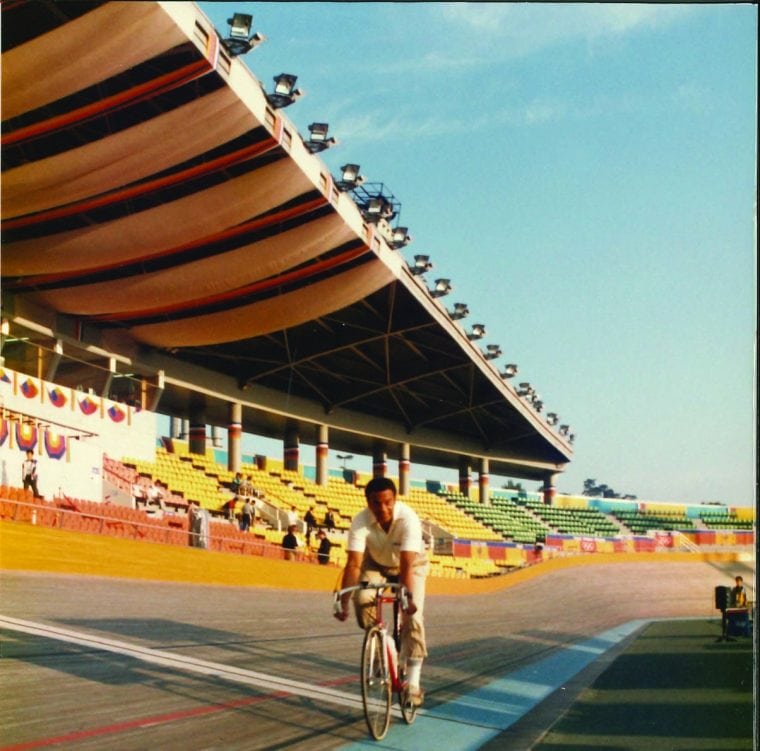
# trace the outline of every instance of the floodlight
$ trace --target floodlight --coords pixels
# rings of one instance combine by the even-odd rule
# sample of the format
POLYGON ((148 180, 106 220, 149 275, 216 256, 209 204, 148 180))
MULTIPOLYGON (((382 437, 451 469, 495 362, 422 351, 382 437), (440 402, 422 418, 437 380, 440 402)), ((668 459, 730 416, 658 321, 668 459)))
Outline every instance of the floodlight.
POLYGON ((518 372, 518 366, 515 364, 507 364, 504 370, 501 374, 502 378, 506 379, 514 377, 518 372))
POLYGON ((556 412, 551 412, 547 414, 546 419, 548 424, 553 426, 557 424, 559 419, 559 417, 556 412))
POLYGON ((565 425, 561 425, 559 429, 559 433, 564 436, 568 435, 570 431, 570 426, 566 424, 565 425))
POLYGON ((273 78, 275 84, 273 92, 266 95, 267 100, 270 105, 277 109, 286 107, 294 103, 303 94, 300 90, 294 88, 298 77, 292 74, 282 73, 273 78))
POLYGON ((471 341, 478 340, 484 337, 486 333, 486 328, 484 324, 473 324, 471 331, 468 335, 468 339, 471 341))
POLYGON ((502 350, 499 344, 486 344, 486 351, 484 354, 485 358, 489 360, 496 359, 502 355, 502 350))
POLYGON ((412 274, 417 275, 421 275, 427 272, 433 268, 433 264, 430 261, 428 255, 414 255, 414 264, 409 267, 412 274))
POLYGON ((352 190, 362 184, 365 180, 364 176, 359 174, 360 168, 359 164, 346 164, 341 167, 341 178, 335 182, 336 187, 342 191, 347 191, 352 190))
POLYGON ((235 57, 246 53, 265 40, 264 36, 258 33, 251 34, 253 18, 250 14, 238 13, 234 13, 232 18, 227 21, 230 26, 229 37, 221 41, 229 55, 235 57))
POLYGON ((461 320, 469 315, 469 309, 467 304, 459 302, 460 303, 454 303, 454 307, 452 311, 449 311, 449 315, 452 320, 461 320))
POLYGON ((336 143, 335 138, 327 138, 327 133, 330 126, 326 123, 315 123, 308 125, 310 136, 309 140, 304 142, 307 149, 313 154, 318 153, 325 150, 336 143))
POLYGON ((444 296, 450 293, 453 288, 449 279, 436 279, 434 288, 430 291, 432 296, 436 298, 444 296))
POLYGON ((393 230, 390 244, 394 249, 398 249, 407 245, 411 242, 411 236, 409 235, 407 227, 397 227, 393 230))

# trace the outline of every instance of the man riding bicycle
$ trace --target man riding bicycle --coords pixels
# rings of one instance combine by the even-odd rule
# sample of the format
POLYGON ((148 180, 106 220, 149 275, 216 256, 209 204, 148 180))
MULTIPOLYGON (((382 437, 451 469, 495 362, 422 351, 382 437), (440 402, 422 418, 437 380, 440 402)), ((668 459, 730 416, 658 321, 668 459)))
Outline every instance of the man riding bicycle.
MULTIPOLYGON (((427 564, 420 520, 415 511, 406 504, 396 499, 396 486, 389 478, 377 477, 370 480, 365 489, 367 508, 358 513, 352 521, 347 543, 348 559, 343 573, 341 589, 355 586, 361 582, 378 583, 398 580, 408 591, 409 601, 402 630, 400 661, 406 664, 409 698, 415 706, 421 705, 424 696, 420 686, 420 677, 423 660, 427 655, 423 617, 427 564)), ((372 601, 375 594, 372 590, 357 590, 353 597, 357 620, 361 628, 366 629, 373 624, 372 601)), ((341 621, 347 620, 349 593, 341 598, 341 611, 335 615, 341 621)))

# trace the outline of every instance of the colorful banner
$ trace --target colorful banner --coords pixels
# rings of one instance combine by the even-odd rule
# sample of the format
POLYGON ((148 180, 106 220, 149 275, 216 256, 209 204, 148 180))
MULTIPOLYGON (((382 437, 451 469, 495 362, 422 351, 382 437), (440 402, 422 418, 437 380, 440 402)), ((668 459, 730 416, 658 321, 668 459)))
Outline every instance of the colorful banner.
POLYGON ((17 422, 16 425, 16 440, 18 448, 23 451, 34 450, 37 444, 38 438, 38 432, 36 426, 30 424, 17 422))
POLYGON ((79 401, 79 406, 82 413, 89 416, 95 413, 98 409, 100 405, 98 401, 94 399, 89 395, 86 395, 83 399, 79 401))
POLYGON ((50 403, 56 407, 61 408, 66 405, 68 400, 64 391, 57 386, 48 389, 48 396, 50 403))
POLYGON ((20 388, 21 392, 26 398, 31 399, 37 397, 39 393, 39 389, 36 382, 32 378, 28 378, 21 384, 20 388))
POLYGON ((117 404, 113 404, 107 411, 107 413, 113 422, 118 423, 122 422, 126 418, 127 414, 125 410, 117 404))
POLYGON ((0 447, 4 444, 8 437, 9 433, 9 429, 8 422, 5 418, 0 418, 0 447))
POLYGON ((0 368, 0 382, 3 383, 11 384, 12 382, 11 378, 8 372, 4 368, 0 368))
POLYGON ((44 444, 47 455, 53 459, 59 460, 66 454, 67 446, 67 441, 66 437, 57 434, 48 429, 44 431, 44 444))

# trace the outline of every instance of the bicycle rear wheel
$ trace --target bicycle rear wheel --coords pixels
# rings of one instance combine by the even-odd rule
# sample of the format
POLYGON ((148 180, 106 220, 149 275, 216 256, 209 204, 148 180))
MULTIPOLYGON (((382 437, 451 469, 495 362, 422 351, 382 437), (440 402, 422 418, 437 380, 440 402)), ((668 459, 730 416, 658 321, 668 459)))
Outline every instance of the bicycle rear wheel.
POLYGON ((361 669, 362 697, 365 717, 369 731, 374 739, 381 740, 387 733, 390 721, 391 711, 391 684, 383 642, 383 636, 379 627, 372 627, 366 631, 363 645, 361 669))

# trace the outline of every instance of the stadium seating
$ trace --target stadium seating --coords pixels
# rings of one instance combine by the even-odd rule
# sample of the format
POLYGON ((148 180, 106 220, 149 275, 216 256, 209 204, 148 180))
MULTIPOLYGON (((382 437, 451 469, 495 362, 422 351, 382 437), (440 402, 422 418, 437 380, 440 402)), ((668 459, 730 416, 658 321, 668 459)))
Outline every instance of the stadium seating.
POLYGON ((694 529, 694 523, 684 512, 673 509, 674 510, 647 511, 633 510, 629 511, 617 510, 613 514, 618 521, 634 534, 645 534, 651 531, 677 531, 694 529))

